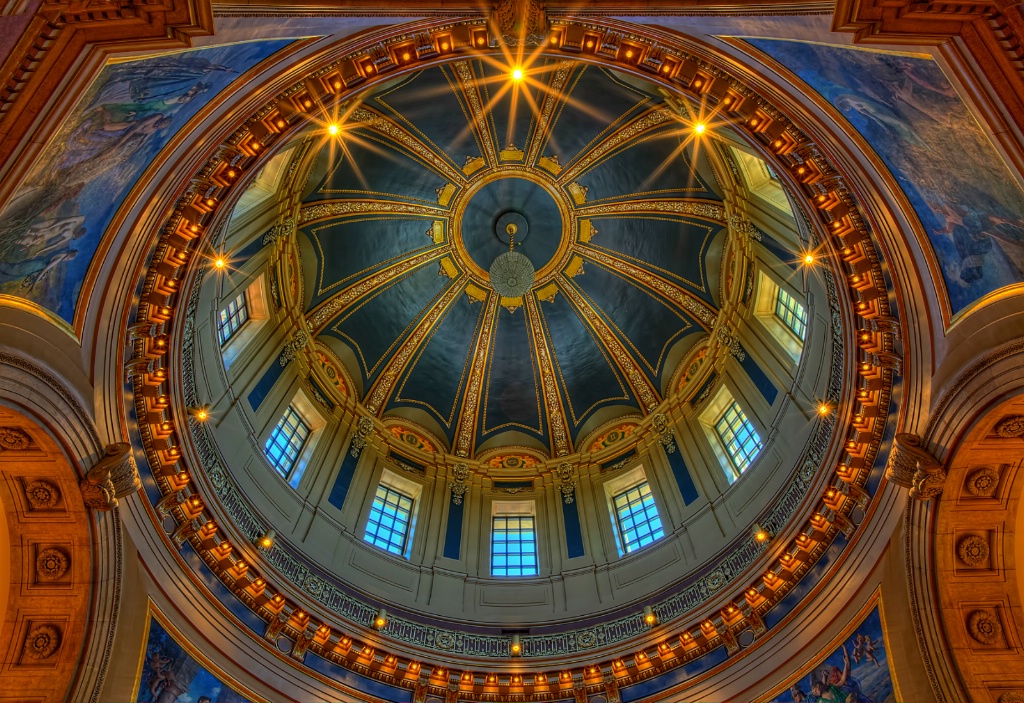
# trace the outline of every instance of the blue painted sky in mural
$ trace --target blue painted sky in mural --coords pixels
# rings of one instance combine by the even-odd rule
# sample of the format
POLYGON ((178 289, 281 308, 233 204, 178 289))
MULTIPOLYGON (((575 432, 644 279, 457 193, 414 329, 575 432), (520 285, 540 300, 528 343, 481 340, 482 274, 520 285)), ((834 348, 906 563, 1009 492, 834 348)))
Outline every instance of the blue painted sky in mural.
POLYGON ((248 699, 235 691, 202 666, 166 631, 156 619, 151 618, 139 688, 136 699, 137 703, 167 702, 180 703, 248 703, 248 699))
POLYGON ((244 72, 294 40, 271 40, 241 43, 114 64, 105 67, 43 152, 0 216, 0 293, 27 299, 71 323, 86 273, 107 227, 139 177, 169 140, 206 104, 244 72))
POLYGON ((942 271, 953 315, 958 313, 982 297, 1001 288, 1024 281, 1024 196, 989 140, 934 60, 840 47, 782 40, 750 39, 745 40, 784 65, 834 105, 864 137, 894 175, 920 219, 942 271))
POLYGON ((834 701, 845 703, 892 703, 895 699, 893 683, 883 637, 880 614, 877 605, 851 635, 830 655, 790 684, 788 691, 774 698, 770 703, 824 703, 834 701))

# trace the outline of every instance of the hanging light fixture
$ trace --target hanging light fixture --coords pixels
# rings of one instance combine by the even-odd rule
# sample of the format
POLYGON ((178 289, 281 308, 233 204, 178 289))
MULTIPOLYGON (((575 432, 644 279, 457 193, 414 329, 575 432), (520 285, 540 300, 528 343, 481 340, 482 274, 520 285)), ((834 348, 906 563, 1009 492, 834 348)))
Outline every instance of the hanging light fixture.
POLYGON ((527 294, 532 287, 535 280, 535 269, 529 258, 518 252, 514 251, 514 238, 518 228, 516 224, 509 222, 506 227, 506 232, 509 236, 509 251, 498 256, 492 264, 489 270, 490 282, 495 291, 505 298, 520 298, 527 294))

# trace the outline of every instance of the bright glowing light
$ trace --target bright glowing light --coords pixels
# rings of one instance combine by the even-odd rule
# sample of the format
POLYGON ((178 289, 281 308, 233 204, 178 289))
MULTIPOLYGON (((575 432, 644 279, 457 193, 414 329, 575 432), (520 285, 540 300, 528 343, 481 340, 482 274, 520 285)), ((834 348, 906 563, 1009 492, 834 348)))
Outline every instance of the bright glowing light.
POLYGON ((340 130, 338 124, 332 124, 328 126, 328 133, 332 135, 337 135, 340 130))
POLYGON ((823 403, 818 406, 818 413, 823 416, 830 414, 830 409, 828 405, 823 403))
POLYGON ((704 133, 706 130, 706 125, 703 123, 697 123, 694 127, 694 131, 699 135, 704 133))
POLYGON ((224 268, 226 264, 225 260, 221 257, 218 257, 214 262, 215 267, 219 269, 224 268))
POLYGON ((804 263, 809 265, 814 263, 815 259, 814 255, 810 253, 807 253, 804 257, 804 263))
POLYGON ((513 80, 518 81, 522 80, 524 76, 523 70, 521 68, 517 68, 512 71, 512 76, 513 80))

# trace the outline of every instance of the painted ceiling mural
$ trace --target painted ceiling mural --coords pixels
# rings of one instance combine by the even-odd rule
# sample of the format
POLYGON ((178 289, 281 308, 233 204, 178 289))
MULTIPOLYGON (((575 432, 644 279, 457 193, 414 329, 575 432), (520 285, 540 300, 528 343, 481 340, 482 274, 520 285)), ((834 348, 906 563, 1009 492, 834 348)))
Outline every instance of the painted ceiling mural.
POLYGON ((792 681, 785 692, 771 699, 770 703, 822 703, 835 701, 841 703, 892 703, 896 700, 892 673, 886 645, 880 607, 876 602, 875 606, 843 639, 840 645, 826 657, 796 679, 792 681))
POLYGON ((785 66, 835 106, 870 145, 893 174, 920 219, 940 268, 952 316, 957 315, 988 294, 1024 281, 1024 195, 990 141, 936 63, 930 59, 867 50, 783 40, 749 39, 745 40, 785 66))
POLYGON ((505 71, 482 61, 466 61, 421 71, 388 84, 349 109, 342 133, 322 146, 305 181, 298 221, 309 328, 328 346, 348 348, 349 373, 362 381, 364 405, 377 415, 407 417, 445 437, 459 455, 510 444, 539 448, 553 456, 570 453, 582 436, 620 415, 646 414, 657 405, 683 353, 705 335, 717 309, 717 258, 726 229, 721 190, 706 157, 654 86, 600 67, 552 61, 532 69, 530 79, 511 83, 505 71), (509 249, 508 218, 515 219, 514 249, 529 258, 537 274, 531 292, 521 298, 502 298, 491 288, 488 270, 495 258, 509 249))
POLYGON ((17 191, 0 214, 0 298, 5 296, 28 301, 70 324, 90 265, 108 226, 144 172, 171 139, 198 112, 242 74, 294 40, 269 40, 242 43, 111 64, 105 67, 37 159, 17 191))

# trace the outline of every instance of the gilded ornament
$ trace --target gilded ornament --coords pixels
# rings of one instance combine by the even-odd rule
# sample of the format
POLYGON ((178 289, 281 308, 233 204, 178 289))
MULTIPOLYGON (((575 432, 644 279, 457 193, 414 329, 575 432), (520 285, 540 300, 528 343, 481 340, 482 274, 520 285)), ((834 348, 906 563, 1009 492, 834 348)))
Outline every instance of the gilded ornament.
POLYGON ((973 639, 982 644, 989 645, 996 644, 999 640, 1002 633, 1002 629, 996 615, 992 611, 986 610, 977 610, 970 614, 967 623, 968 631, 973 639))
POLYGON ((56 548, 46 548, 38 553, 36 561, 36 568, 37 572, 42 579, 49 580, 53 580, 58 579, 67 572, 70 562, 68 555, 63 550, 56 548))
POLYGON ((56 652, 60 644, 60 631, 54 625, 41 625, 33 628, 29 631, 25 641, 23 651, 28 658, 36 660, 45 660, 56 652))
POLYGON ((56 485, 46 480, 38 479, 30 482, 26 485, 25 490, 27 499, 31 508, 36 510, 54 508, 60 500, 60 492, 56 485))
POLYGON ((1002 438, 1016 438, 1024 436, 1024 416, 1017 415, 1004 418, 995 426, 995 433, 1002 438))
POLYGON ((557 467, 556 472, 560 482, 559 488, 565 504, 573 504, 575 496, 575 491, 577 487, 576 468, 572 463, 564 462, 557 467))
POLYGON ((997 703, 1024 703, 1024 691, 1020 690, 1015 690, 1013 691, 1008 691, 1001 694, 997 703))
POLYGON ((452 502, 456 505, 462 505, 465 494, 468 490, 468 481, 470 477, 470 470, 467 464, 463 463, 458 463, 452 466, 450 475, 451 483, 452 502))
POLYGON ((595 632, 591 630, 585 630, 578 633, 576 638, 578 646, 582 649, 588 649, 597 645, 597 636, 595 632))
POLYGON ((993 497, 997 490, 999 479, 999 472, 995 469, 988 467, 982 467, 971 472, 968 476, 965 485, 969 493, 976 496, 983 497, 993 497))
POLYGON ((715 592, 724 586, 727 581, 725 574, 720 570, 715 570, 706 577, 705 581, 710 592, 715 592))
POLYGON ((977 535, 968 535, 961 539, 957 545, 957 555, 961 562, 970 567, 976 567, 984 565, 988 561, 989 555, 989 548, 988 541, 982 537, 977 535))
POLYGON ((30 446, 31 442, 30 436, 20 428, 4 427, 0 427, 0 449, 7 450, 25 450, 30 446))

